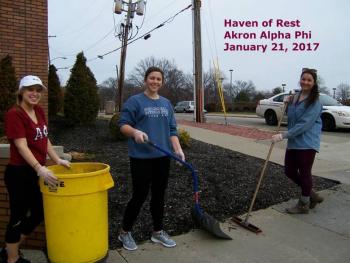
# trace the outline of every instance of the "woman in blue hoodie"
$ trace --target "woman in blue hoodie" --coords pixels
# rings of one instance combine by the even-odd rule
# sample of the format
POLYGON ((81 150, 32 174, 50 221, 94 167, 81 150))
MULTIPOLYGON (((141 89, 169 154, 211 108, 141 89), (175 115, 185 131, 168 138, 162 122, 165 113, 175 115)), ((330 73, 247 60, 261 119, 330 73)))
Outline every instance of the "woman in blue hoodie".
POLYGON ((301 91, 297 93, 293 96, 287 97, 288 107, 287 111, 288 119, 288 131, 284 133, 280 133, 272 136, 272 141, 276 142, 288 139, 287 149, 285 156, 285 174, 288 177, 301 188, 301 196, 295 207, 287 208, 287 212, 293 214, 308 213, 310 208, 314 208, 317 204, 323 201, 322 197, 312 190, 312 168, 316 154, 319 150, 322 125, 321 116, 322 106, 319 100, 319 93, 317 81, 317 75, 316 70, 310 69, 303 69, 300 79, 300 83, 301 91))
POLYGON ((160 68, 154 67, 149 67, 146 72, 144 79, 145 91, 129 98, 125 103, 122 110, 119 124, 121 132, 129 137, 128 144, 130 161, 130 165, 133 187, 133 193, 124 213, 122 229, 118 238, 123 243, 123 247, 128 250, 136 250, 137 246, 131 234, 132 227, 148 194, 151 189, 151 195, 150 208, 153 221, 153 233, 151 239, 153 242, 162 244, 166 247, 174 247, 176 244, 163 229, 164 203, 164 196, 168 181, 170 163, 170 159, 163 153, 151 147, 145 142, 149 140, 169 151, 173 150, 178 157, 185 161, 185 157, 177 136, 177 131, 173 108, 169 100, 159 95, 158 92, 164 82, 164 73, 160 68))

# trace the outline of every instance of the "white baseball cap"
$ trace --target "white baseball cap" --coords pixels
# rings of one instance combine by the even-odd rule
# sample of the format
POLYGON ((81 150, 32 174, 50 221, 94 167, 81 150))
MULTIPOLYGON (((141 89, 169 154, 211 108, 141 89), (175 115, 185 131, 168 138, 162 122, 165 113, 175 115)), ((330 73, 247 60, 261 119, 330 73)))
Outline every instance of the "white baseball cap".
POLYGON ((20 90, 26 87, 35 85, 39 85, 44 88, 43 89, 47 90, 46 86, 44 85, 43 84, 40 78, 36 76, 31 75, 27 75, 20 80, 19 89, 20 90))

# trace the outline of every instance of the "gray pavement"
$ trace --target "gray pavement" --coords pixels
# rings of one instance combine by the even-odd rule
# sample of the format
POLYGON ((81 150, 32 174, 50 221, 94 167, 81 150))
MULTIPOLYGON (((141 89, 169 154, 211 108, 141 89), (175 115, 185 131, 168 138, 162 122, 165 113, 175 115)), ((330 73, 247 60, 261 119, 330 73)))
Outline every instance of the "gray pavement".
MULTIPOLYGON (((183 235, 173 237, 178 245, 174 248, 165 248, 160 245, 149 242, 138 244, 139 250, 132 252, 121 249, 109 251, 108 263, 121 262, 185 262, 262 263, 279 263, 283 262, 290 263, 345 263, 350 262, 350 167, 348 160, 350 149, 348 144, 343 145, 323 144, 314 166, 314 174, 341 181, 343 183, 333 188, 323 191, 319 194, 325 197, 325 201, 306 215, 289 215, 284 212, 286 207, 290 205, 297 200, 291 200, 266 209, 253 212, 249 220, 253 224, 261 228, 263 232, 257 235, 238 226, 229 220, 222 224, 223 230, 234 239, 230 241, 217 240, 202 230, 196 230, 183 235), (327 149, 326 153, 322 149, 327 149)), ((190 133, 192 138, 199 140, 263 159, 266 157, 270 142, 244 138, 187 126, 181 126, 190 133)), ((285 142, 276 145, 271 156, 271 161, 276 163, 283 164, 285 142)), ((26 251, 25 253, 32 262, 39 263, 46 262, 39 251, 26 251)))

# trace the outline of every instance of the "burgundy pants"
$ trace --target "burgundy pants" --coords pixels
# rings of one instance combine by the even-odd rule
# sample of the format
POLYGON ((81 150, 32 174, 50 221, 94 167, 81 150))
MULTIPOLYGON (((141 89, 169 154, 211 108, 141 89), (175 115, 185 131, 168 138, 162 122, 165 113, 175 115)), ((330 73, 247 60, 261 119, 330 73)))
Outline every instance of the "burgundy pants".
POLYGON ((299 186, 301 187, 303 197, 304 196, 309 196, 312 188, 312 175, 311 173, 316 153, 316 151, 312 149, 299 150, 295 149, 287 149, 285 156, 285 173, 287 177, 288 177, 299 186))

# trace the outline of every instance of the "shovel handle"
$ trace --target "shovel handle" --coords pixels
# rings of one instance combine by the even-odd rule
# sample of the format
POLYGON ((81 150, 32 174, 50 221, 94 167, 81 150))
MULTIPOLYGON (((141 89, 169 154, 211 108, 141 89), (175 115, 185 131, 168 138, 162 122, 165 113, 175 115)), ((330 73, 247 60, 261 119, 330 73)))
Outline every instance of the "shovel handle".
POLYGON ((193 180, 193 188, 195 199, 196 204, 198 204, 199 200, 198 199, 199 192, 198 181, 198 176, 196 171, 191 164, 182 160, 182 159, 177 156, 169 151, 166 150, 160 147, 156 144, 155 143, 148 140, 145 140, 146 143, 156 149, 162 152, 168 156, 169 157, 179 162, 188 168, 191 172, 191 173, 193 180))

